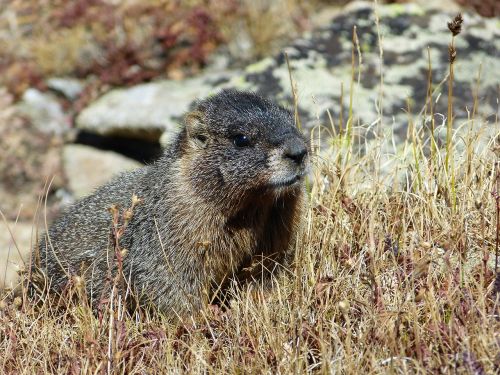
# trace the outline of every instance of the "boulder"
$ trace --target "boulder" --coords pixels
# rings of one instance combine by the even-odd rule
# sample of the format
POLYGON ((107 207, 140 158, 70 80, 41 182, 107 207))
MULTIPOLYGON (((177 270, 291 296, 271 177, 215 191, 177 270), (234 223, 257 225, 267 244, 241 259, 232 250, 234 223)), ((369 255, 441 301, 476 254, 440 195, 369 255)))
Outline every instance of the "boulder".
POLYGON ((111 151, 103 151, 88 146, 73 144, 63 146, 63 167, 65 175, 68 181, 68 186, 70 190, 77 199, 92 193, 98 187, 112 179, 112 177, 119 173, 137 168, 142 164, 111 151))
MULTIPOLYGON (((328 26, 317 30, 297 41, 286 49, 289 59, 291 73, 297 88, 299 111, 304 126, 309 129, 319 124, 330 126, 329 113, 337 125, 342 110, 344 126, 348 113, 350 92, 353 93, 354 124, 368 126, 379 119, 385 127, 392 127, 396 134, 405 136, 408 121, 407 106, 409 100, 411 113, 418 114, 425 106, 427 89, 428 63, 428 52, 431 56, 434 110, 438 113, 447 114, 447 84, 445 80, 449 70, 448 46, 451 41, 451 34, 446 25, 456 14, 440 9, 429 9, 413 4, 374 5, 365 3, 354 3, 344 12, 334 17, 328 26), (352 68, 353 30, 355 26, 361 54, 361 67, 357 70, 359 59, 355 52, 354 77, 352 68), (383 61, 381 65, 378 31, 382 39, 383 61), (377 107, 382 96, 382 117, 377 107), (376 25, 377 15, 380 20, 378 30, 376 25), (379 77, 383 72, 383 82, 379 77)), ((497 86, 500 81, 500 31, 497 20, 483 18, 475 14, 465 13, 462 33, 455 37, 456 56, 454 87, 454 105, 456 118, 465 119, 474 102, 473 91, 480 68, 482 68, 479 94, 481 114, 493 116, 498 113, 497 99, 498 95, 497 86)), ((289 71, 284 54, 266 59, 248 67, 243 76, 229 82, 230 86, 255 91, 289 105, 293 103, 289 71)))
MULTIPOLYGON (((447 76, 449 69, 448 46, 452 38, 446 24, 455 16, 456 8, 450 7, 433 9, 414 4, 396 4, 375 6, 371 3, 354 2, 332 18, 328 25, 309 33, 286 48, 292 76, 297 88, 299 112, 304 128, 310 129, 319 124, 330 127, 330 114, 337 128, 341 117, 345 127, 351 93, 354 112, 353 124, 367 127, 376 123, 392 128, 398 136, 405 137, 408 120, 407 108, 409 103, 411 114, 420 114, 426 103, 428 68, 428 53, 431 57, 434 110, 438 113, 447 115, 447 76), (354 26, 357 33, 361 55, 361 64, 358 71, 359 58, 356 51, 353 81, 352 56, 354 26), (382 39, 383 63, 380 58, 379 39, 382 39)), ((161 81, 126 89, 112 90, 81 113, 77 121, 80 128, 103 134, 119 131, 136 136, 166 131, 172 132, 182 115, 195 99, 200 99, 224 87, 230 87, 255 91, 289 106, 293 103, 289 72, 284 53, 279 53, 247 67, 242 74, 231 74, 223 78, 212 75, 180 81, 161 81)), ((465 119, 474 102, 473 93, 480 67, 482 69, 478 95, 479 113, 487 117, 498 115, 497 86, 500 81, 500 30, 497 19, 488 19, 472 13, 464 13, 463 31, 454 39, 457 52, 455 64, 454 97, 455 115, 457 119, 465 119)), ((167 133, 162 139, 171 138, 167 133)))
POLYGON ((221 82, 227 82, 234 73, 210 73, 210 74, 180 81, 168 80, 142 84, 129 88, 112 90, 100 98, 82 111, 76 119, 77 127, 82 130, 108 136, 116 135, 134 137, 157 141, 164 132, 174 133, 182 117, 196 99, 202 98, 216 91, 221 82))
POLYGON ((23 115, 28 118, 31 123, 40 131, 48 134, 54 134, 58 136, 65 134, 71 129, 71 116, 65 114, 60 104, 53 94, 42 92, 34 88, 29 88, 24 93, 20 102, 17 107, 19 112, 23 115))
POLYGON ((84 90, 84 84, 79 80, 74 78, 68 77, 53 77, 48 79, 46 83, 48 88, 62 95, 66 98, 70 100, 76 100, 84 90))
POLYGON ((41 124, 37 125, 19 113, 19 109, 13 104, 13 98, 5 91, 0 90, 0 147, 1 151, 0 162, 0 210, 9 219, 32 220, 35 214, 40 212, 40 204, 44 199, 39 199, 47 195, 47 209, 45 213, 49 218, 56 212, 59 201, 53 193, 64 185, 61 170, 61 148, 63 141, 62 137, 55 134, 48 133, 40 129, 41 124))

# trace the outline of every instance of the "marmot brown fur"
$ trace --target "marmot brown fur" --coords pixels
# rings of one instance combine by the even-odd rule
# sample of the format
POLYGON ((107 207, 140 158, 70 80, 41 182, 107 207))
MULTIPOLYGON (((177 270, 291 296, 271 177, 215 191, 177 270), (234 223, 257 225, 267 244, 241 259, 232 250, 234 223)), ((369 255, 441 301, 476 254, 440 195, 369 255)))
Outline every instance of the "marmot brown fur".
MULTIPOLYGON (((118 242, 124 256, 122 262, 123 275, 142 303, 154 303, 161 311, 184 315, 198 310, 207 300, 213 287, 239 273, 257 257, 280 264, 291 245, 300 218, 304 195, 303 179, 308 161, 308 148, 305 140, 294 125, 294 117, 290 111, 252 93, 226 90, 198 103, 186 117, 184 126, 162 157, 153 164, 121 175, 71 207, 51 227, 41 240, 32 263, 46 275, 52 291, 61 291, 67 284, 69 275, 79 275, 85 282, 87 292, 95 303, 109 287, 109 270, 116 269, 116 248, 117 230, 123 229, 118 242), (110 206, 125 219, 113 228, 110 206)), ((268 262, 266 267, 275 266, 268 262)))

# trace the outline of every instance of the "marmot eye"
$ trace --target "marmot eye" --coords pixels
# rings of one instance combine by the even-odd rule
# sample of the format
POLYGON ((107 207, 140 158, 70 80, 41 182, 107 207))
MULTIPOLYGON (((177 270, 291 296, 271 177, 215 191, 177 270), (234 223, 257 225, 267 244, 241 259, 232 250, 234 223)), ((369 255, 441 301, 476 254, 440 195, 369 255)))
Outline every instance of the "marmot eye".
POLYGON ((201 134, 197 134, 195 137, 199 142, 204 143, 207 141, 207 137, 205 135, 201 134))
POLYGON ((250 140, 248 136, 241 134, 237 134, 233 139, 235 146, 240 147, 245 147, 250 145, 250 140))

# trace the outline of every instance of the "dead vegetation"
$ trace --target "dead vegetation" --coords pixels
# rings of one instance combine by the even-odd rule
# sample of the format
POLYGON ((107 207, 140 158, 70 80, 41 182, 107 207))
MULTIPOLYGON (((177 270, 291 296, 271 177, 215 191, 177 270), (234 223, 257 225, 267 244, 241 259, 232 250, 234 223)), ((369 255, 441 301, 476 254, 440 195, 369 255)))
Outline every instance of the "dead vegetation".
POLYGON ((94 315, 84 300, 65 301, 61 308, 50 298, 36 308, 25 296, 3 300, 0 315, 0 344, 3 354, 0 365, 4 373, 56 372, 61 373, 156 373, 183 370, 188 373, 217 372, 235 373, 242 372, 288 373, 295 371, 356 373, 360 368, 373 373, 440 373, 457 372, 494 373, 500 369, 499 312, 499 283, 495 276, 495 250, 498 246, 497 229, 499 174, 497 148, 492 140, 486 147, 473 143, 461 153, 454 147, 457 204, 453 208, 449 195, 452 188, 441 167, 433 169, 419 146, 420 178, 409 143, 398 168, 404 178, 373 179, 374 155, 354 156, 343 160, 342 137, 334 147, 339 159, 318 159, 311 183, 310 204, 303 232, 297 242, 296 268, 275 280, 272 289, 262 290, 259 283, 248 284, 225 308, 208 306, 200 318, 175 325, 163 317, 146 314, 130 316, 119 297, 109 300, 99 314, 94 315))
POLYGON ((94 85, 89 90, 104 90, 107 85, 130 85, 150 80, 158 76, 180 78, 195 73, 206 64, 212 53, 223 44, 233 46, 228 53, 234 61, 255 59, 306 28, 308 7, 297 0, 280 0, 270 4, 264 1, 236 1, 232 0, 188 1, 158 0, 145 2, 137 1, 120 2, 101 0, 53 1, 47 2, 14 0, 0 12, 0 46, 2 53, 0 64, 0 85, 7 87, 12 94, 19 96, 29 87, 45 88, 45 79, 52 76, 93 77, 94 85))

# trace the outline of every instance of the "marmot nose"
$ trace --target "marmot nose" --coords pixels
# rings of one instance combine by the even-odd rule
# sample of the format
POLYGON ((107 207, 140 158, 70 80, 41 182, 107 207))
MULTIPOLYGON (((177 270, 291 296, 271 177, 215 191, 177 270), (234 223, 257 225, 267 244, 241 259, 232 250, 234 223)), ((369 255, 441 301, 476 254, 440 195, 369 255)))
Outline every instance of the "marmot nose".
POLYGON ((295 163, 300 164, 302 163, 307 154, 307 150, 306 146, 302 140, 297 139, 287 142, 284 149, 284 156, 289 159, 293 160, 295 163))

